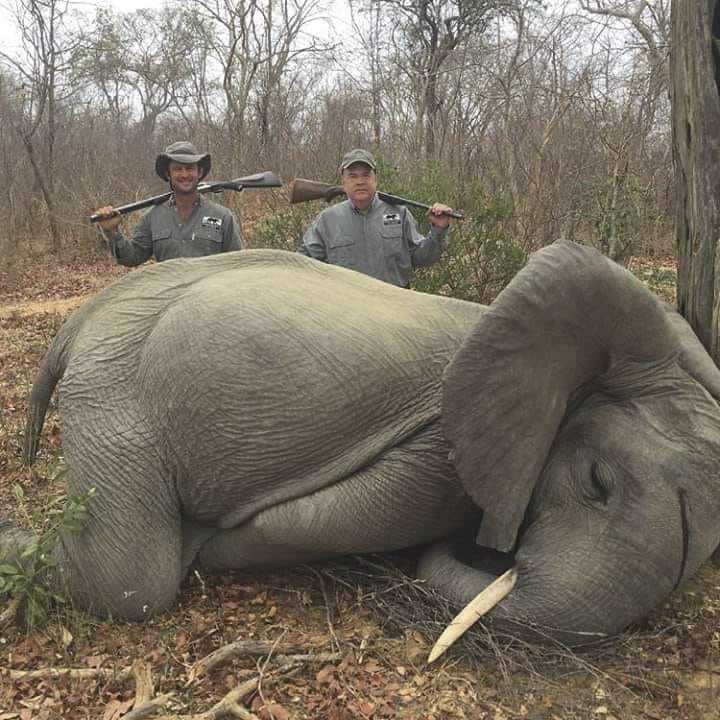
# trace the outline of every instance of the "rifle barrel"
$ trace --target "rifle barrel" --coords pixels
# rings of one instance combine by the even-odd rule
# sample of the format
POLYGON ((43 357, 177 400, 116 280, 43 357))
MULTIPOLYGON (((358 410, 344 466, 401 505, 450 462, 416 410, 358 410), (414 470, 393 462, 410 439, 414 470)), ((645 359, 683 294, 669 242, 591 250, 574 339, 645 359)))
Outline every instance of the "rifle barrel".
MULTIPOLYGON (((387 193, 381 191, 377 191, 377 194, 380 199, 390 204, 401 205, 406 205, 422 209, 429 210, 431 206, 423 203, 387 193)), ((452 218, 460 220, 464 219, 464 214, 459 211, 452 210, 442 213, 445 215, 452 218)))
MULTIPOLYGON (((261 188, 282 187, 281 181, 273 172, 267 171, 245 177, 227 181, 219 181, 199 184, 197 190, 200 194, 210 192, 217 193, 227 189, 239 192, 246 188, 261 188)), ((161 204, 170 198, 174 194, 170 191, 162 194, 119 206, 114 209, 114 213, 122 215, 148 207, 161 204)), ((89 217, 91 223, 96 223, 108 218, 95 213, 89 217)))

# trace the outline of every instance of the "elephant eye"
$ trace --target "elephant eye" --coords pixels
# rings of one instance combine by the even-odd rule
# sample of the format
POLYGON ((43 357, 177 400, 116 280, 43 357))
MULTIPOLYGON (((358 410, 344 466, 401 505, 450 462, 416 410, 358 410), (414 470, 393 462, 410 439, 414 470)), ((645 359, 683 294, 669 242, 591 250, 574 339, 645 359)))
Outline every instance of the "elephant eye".
POLYGON ((590 474, 590 485, 584 493, 587 500, 595 503, 599 502, 603 504, 607 504, 614 486, 614 481, 612 473, 609 467, 601 461, 595 460, 592 464, 590 474))

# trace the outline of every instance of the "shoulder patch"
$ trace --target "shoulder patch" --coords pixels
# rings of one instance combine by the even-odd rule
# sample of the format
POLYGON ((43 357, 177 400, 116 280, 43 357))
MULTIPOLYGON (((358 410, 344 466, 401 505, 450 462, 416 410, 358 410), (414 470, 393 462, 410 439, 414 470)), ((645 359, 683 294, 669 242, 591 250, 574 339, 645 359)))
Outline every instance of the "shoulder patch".
POLYGON ((201 221, 201 226, 212 228, 216 230, 220 230, 222 225, 222 219, 217 217, 209 216, 204 216, 201 221))
POLYGON ((401 225, 401 219, 399 213, 385 213, 383 216, 383 226, 396 225, 401 225))

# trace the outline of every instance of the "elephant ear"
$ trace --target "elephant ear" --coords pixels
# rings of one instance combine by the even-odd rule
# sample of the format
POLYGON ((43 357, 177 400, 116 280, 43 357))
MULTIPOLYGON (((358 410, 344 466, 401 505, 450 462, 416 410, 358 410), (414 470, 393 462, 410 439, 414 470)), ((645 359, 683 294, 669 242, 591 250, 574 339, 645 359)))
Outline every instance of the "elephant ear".
POLYGON ((527 265, 499 295, 467 337, 444 372, 442 422, 456 468, 466 491, 484 512, 477 543, 503 551, 511 551, 531 495, 565 413, 569 397, 581 385, 600 378, 622 386, 639 382, 649 369, 673 361, 678 353, 677 339, 658 301, 632 274, 592 249, 562 240, 534 254, 527 265))
POLYGON ((681 367, 704 387, 716 400, 720 402, 720 371, 686 320, 670 304, 664 303, 663 307, 681 345, 681 353, 679 360, 681 367))

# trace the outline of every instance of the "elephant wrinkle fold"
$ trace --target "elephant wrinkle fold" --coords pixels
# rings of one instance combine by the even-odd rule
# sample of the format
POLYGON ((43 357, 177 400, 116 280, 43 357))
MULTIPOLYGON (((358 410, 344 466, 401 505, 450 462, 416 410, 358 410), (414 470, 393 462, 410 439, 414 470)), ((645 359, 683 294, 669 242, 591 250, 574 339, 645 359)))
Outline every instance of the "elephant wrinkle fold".
MULTIPOLYGON (((386 551, 429 543, 417 571, 455 606, 465 604, 493 581, 493 556, 516 568, 516 587, 492 609, 486 619, 536 640, 551 637, 574 645, 618 632, 662 603, 679 579, 690 577, 720 543, 720 407, 720 375, 690 330, 630 274, 590 248, 560 241, 538 252, 489 307, 398 288, 355 272, 292 253, 258 250, 170 261, 138 270, 108 287, 76 311, 61 328, 43 360, 29 398, 25 458, 34 458, 47 406, 57 384, 70 494, 97 487, 84 531, 63 537, 58 576, 77 605, 118 618, 142 620, 171 606, 184 573, 194 561, 214 570, 304 562, 340 554, 386 551)), ((0 559, 31 541, 22 533, 6 544, 0 529, 0 559)))

